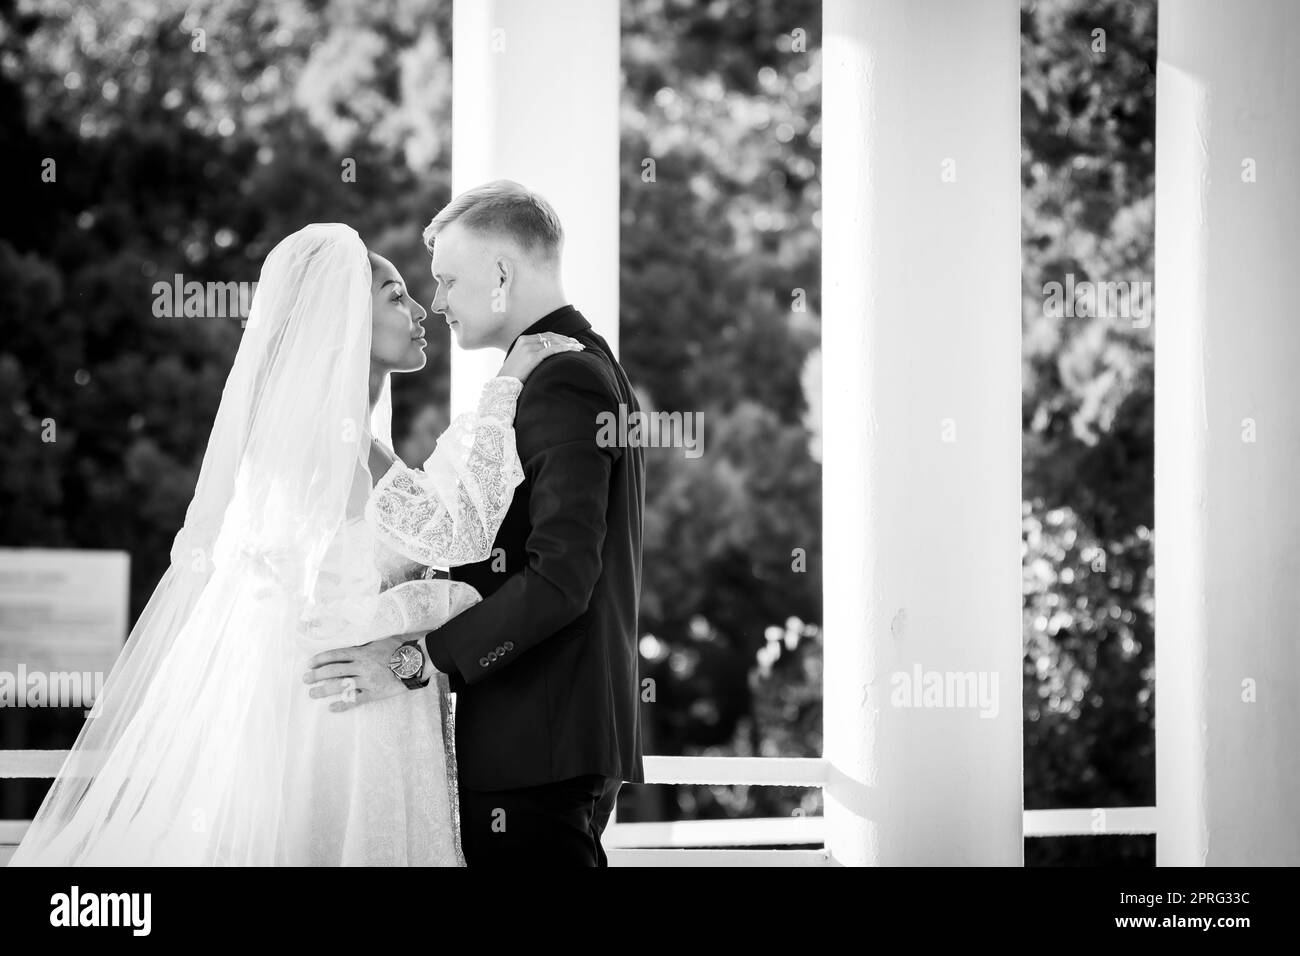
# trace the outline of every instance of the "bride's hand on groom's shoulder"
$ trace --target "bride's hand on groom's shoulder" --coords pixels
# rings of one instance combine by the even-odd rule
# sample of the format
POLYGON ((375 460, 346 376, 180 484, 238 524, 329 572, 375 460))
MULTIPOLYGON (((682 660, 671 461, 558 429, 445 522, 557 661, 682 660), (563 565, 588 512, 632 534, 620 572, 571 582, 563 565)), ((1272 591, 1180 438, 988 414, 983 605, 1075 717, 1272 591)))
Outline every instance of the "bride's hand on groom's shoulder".
POLYGON ((520 336, 507 356, 498 375, 513 377, 525 382, 529 375, 546 357, 563 352, 585 350, 584 346, 574 338, 554 332, 544 332, 536 334, 520 336))
POLYGON ((383 638, 360 646, 340 648, 319 653, 308 661, 308 668, 303 678, 311 698, 335 698, 328 705, 331 711, 340 712, 410 691, 393 672, 390 665, 394 650, 413 635, 401 635, 383 638))

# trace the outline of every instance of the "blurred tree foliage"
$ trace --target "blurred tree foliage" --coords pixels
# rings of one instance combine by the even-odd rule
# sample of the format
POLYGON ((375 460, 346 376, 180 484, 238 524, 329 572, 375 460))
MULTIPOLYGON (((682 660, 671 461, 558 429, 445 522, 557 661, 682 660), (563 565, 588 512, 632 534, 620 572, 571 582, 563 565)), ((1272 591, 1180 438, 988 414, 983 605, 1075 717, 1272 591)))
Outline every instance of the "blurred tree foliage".
MULTIPOLYGON (((1153 282, 1156 0, 1038 0, 1022 6, 1022 103, 1024 414, 1025 807, 1154 806, 1153 371, 1150 301, 1141 320, 1132 317, 1056 318, 1043 306, 1048 282, 1153 282)), ((1043 863, 1088 861, 1086 841, 1033 841, 1029 861, 1043 863)), ((1149 838, 1109 840, 1107 861, 1153 863, 1149 838)))
MULTIPOLYGON (((346 0, 260 4, 250 0, 108 0, 95 4, 0 1, 0 168, 11 187, 0 235, 0 544, 129 549, 136 613, 158 579, 187 502, 240 329, 237 319, 154 318, 152 285, 180 273, 188 280, 251 281, 272 244, 307 221, 346 221, 398 265, 423 300, 432 296, 418 230, 449 196, 450 2, 346 0), (57 161, 57 182, 40 182, 45 158, 57 161), (342 181, 341 163, 356 160, 356 183, 342 181), (58 440, 40 440, 50 420, 58 440)), ((645 705, 648 753, 813 756, 821 754, 820 235, 821 12, 818 0, 623 0, 621 309, 623 360, 647 407, 703 414, 706 455, 688 460, 679 449, 650 449, 642 649, 657 699, 645 705)), ((1123 321, 1045 318, 1042 283, 1064 277, 1150 279, 1155 2, 1040 2, 1023 8, 1026 805, 1033 807, 1151 803, 1151 370, 1149 333, 1123 321), (1106 30, 1107 52, 1092 52, 1094 28, 1106 30)), ((821 795, 777 788, 641 788, 641 813, 700 817, 818 812, 821 795)), ((399 452, 420 460, 445 423, 446 343, 431 342, 430 371, 397 384, 399 452)))
MULTIPOLYGON (((138 612, 165 567, 172 536, 179 529, 241 328, 238 318, 157 318, 153 312, 155 281, 256 281, 261 261, 276 241, 310 221, 347 221, 419 286, 431 282, 418 231, 448 195, 449 10, 417 2, 264 5, 248 0, 203 4, 133 0, 23 4, 0 0, 0 170, 11 188, 0 238, 0 445, 6 458, 0 528, 6 544, 128 549, 132 557, 132 610, 138 612), (343 182, 343 160, 355 160, 356 182, 343 182), (53 159, 56 181, 41 182, 42 163, 53 159), (53 422, 55 442, 42 442, 42 422, 53 422)), ((435 407, 446 393, 446 363, 433 356, 431 376, 396 393, 400 421, 413 421, 418 403, 435 407)))
MULTIPOLYGON (((663 754, 821 756, 820 551, 821 487, 803 382, 820 330, 820 2, 745 0, 705 4, 657 0, 623 3, 621 306, 623 362, 651 407, 703 413, 706 455, 687 460, 678 449, 649 449, 643 628, 653 638, 645 642, 644 671, 656 681, 656 702, 647 705, 647 752, 663 754)), ((677 808, 655 807, 649 812, 696 817, 788 815, 795 807, 818 813, 821 795, 767 788, 645 788, 645 800, 672 799, 677 808)))

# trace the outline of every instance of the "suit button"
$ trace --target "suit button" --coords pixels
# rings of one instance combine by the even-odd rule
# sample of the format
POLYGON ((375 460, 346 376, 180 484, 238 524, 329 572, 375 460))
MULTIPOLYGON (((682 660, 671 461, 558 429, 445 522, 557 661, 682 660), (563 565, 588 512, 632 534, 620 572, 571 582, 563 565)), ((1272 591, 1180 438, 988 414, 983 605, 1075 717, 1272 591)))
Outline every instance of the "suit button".
POLYGON ((498 657, 496 650, 488 652, 487 659, 490 661, 496 661, 498 657))
POLYGON ((509 641, 504 643, 505 650, 510 651, 514 649, 513 642, 509 641))
POLYGON ((489 661, 487 657, 482 657, 479 661, 481 667, 485 668, 489 666, 489 661))
POLYGON ((506 653, 506 649, 502 646, 498 646, 496 649, 496 653, 500 656, 506 653))

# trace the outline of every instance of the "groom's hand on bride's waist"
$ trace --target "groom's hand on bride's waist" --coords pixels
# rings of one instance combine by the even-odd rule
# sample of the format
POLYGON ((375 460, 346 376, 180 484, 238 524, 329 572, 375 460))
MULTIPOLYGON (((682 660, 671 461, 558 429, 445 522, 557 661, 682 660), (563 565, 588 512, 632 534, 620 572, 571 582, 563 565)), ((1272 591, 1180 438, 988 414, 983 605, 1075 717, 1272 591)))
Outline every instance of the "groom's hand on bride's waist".
MULTIPOLYGON (((401 635, 380 639, 360 646, 340 648, 320 653, 310 659, 303 679, 312 698, 330 699, 329 710, 336 712, 345 711, 366 703, 370 703, 407 692, 408 688, 393 667, 395 652, 403 645, 420 635, 401 635)), ((429 675, 431 668, 421 640, 420 649, 425 658, 420 680, 429 675)))

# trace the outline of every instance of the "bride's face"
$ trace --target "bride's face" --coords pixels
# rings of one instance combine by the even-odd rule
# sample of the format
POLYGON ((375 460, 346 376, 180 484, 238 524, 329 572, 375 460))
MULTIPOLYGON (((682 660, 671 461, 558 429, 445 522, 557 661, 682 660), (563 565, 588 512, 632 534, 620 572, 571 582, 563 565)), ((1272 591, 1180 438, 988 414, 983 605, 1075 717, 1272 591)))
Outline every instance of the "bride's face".
POLYGON ((372 366, 388 371, 407 372, 422 369, 426 361, 425 351, 426 343, 422 322, 428 314, 410 295, 405 283, 395 267, 383 257, 371 252, 369 256, 372 269, 372 335, 371 356, 372 366))

